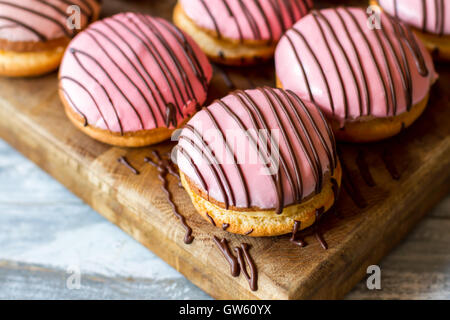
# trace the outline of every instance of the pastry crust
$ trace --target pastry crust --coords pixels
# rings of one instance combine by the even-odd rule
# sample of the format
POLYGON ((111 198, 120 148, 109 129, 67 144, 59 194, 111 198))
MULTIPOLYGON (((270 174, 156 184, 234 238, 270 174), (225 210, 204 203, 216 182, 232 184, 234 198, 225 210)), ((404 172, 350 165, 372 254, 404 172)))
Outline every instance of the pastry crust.
MULTIPOLYGON (((330 178, 327 179, 323 186, 321 193, 317 194, 301 203, 285 207, 281 215, 277 214, 275 210, 264 210, 257 208, 244 209, 240 208, 233 208, 225 209, 225 205, 213 199, 207 199, 207 195, 203 192, 182 172, 180 172, 181 181, 185 189, 188 193, 195 207, 204 219, 210 223, 212 219, 217 227, 222 227, 223 224, 228 224, 226 231, 233 233, 255 237, 278 236, 292 232, 295 221, 300 221, 299 231, 312 226, 316 220, 316 210, 323 208, 327 211, 332 207, 336 200, 334 196, 333 185, 330 178)), ((339 162, 333 177, 337 182, 339 187, 341 185, 342 171, 339 162)))
POLYGON ((29 77, 42 75, 51 72, 58 68, 64 54, 64 47, 58 47, 46 51, 24 52, 17 52, 0 50, 0 76, 17 77, 29 77))
MULTIPOLYGON (((393 117, 377 118, 372 118, 356 121, 346 122, 345 127, 341 129, 338 121, 334 120, 330 121, 333 131, 337 140, 358 143, 363 143, 379 141, 392 137, 400 133, 401 131, 410 126, 419 118, 426 108, 429 98, 429 93, 422 101, 412 107, 410 111, 398 115, 393 117)), ((283 87, 278 77, 276 80, 278 89, 283 87)))
MULTIPOLYGON (((89 136, 104 143, 116 146, 125 147, 141 147, 156 144, 171 138, 172 134, 177 128, 173 129, 162 127, 149 130, 142 130, 134 132, 124 132, 123 136, 120 133, 112 132, 90 125, 85 125, 85 122, 82 116, 75 112, 66 99, 63 93, 60 90, 60 98, 64 106, 65 111, 68 117, 75 126, 89 136)), ((178 128, 181 128, 189 119, 188 117, 178 128)))
POLYGON ((174 24, 187 33, 192 37, 211 60, 218 63, 235 66, 241 66, 250 65, 263 62, 269 60, 273 57, 276 45, 267 41, 253 40, 244 40, 242 44, 239 40, 231 39, 219 39, 215 31, 207 30, 196 25, 185 13, 180 3, 176 4, 173 14, 173 18, 174 24))

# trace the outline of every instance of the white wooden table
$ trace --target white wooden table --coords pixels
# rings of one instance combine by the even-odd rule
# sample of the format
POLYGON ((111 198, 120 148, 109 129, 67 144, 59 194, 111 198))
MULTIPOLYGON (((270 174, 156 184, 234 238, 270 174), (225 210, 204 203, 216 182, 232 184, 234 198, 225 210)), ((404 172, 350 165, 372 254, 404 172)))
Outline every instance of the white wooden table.
MULTIPOLYGON (((211 299, 208 295, 192 284, 180 274, 114 225, 107 221, 49 176, 6 144, 0 139, 0 299, 211 299), (74 271, 80 270, 80 289, 68 289, 67 281, 74 271)), ((348 295, 347 299, 450 299, 450 195, 424 219, 402 244, 383 260, 380 266, 382 271, 382 291, 368 291, 364 280, 348 295)))

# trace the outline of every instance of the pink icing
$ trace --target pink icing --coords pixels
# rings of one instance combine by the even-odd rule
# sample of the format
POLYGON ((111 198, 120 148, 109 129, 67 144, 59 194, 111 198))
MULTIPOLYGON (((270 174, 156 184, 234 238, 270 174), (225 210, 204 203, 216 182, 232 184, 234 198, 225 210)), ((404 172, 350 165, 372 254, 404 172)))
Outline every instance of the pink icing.
POLYGON ((243 39, 257 40, 267 40, 271 39, 271 32, 273 33, 272 38, 274 41, 278 41, 285 30, 290 27, 299 19, 309 12, 313 5, 311 0, 283 0, 279 1, 265 0, 252 0, 248 1, 234 0, 180 0, 181 5, 188 16, 199 26, 206 29, 216 31, 215 21, 222 37, 233 39, 240 39, 239 26, 241 29, 243 39), (255 22, 258 29, 261 33, 261 39, 256 36, 252 30, 251 21, 255 22), (281 12, 281 17, 283 24, 281 24, 277 12, 281 12), (257 4, 259 4, 265 14, 263 15, 257 4), (231 10, 232 16, 226 6, 231 10), (275 9, 277 5, 280 9, 275 9))
MULTIPOLYGON (((343 8, 336 9, 327 9, 320 11, 329 21, 332 28, 338 36, 343 52, 333 37, 331 31, 322 18, 318 18, 328 41, 332 54, 328 51, 326 43, 314 16, 310 14, 298 22, 293 28, 299 31, 304 37, 317 57, 318 63, 314 58, 306 44, 296 32, 290 29, 280 41, 275 54, 276 72, 279 79, 284 88, 293 90, 303 98, 315 101, 328 117, 335 119, 343 125, 346 120, 351 121, 369 115, 376 117, 385 117, 394 115, 394 110, 388 75, 388 70, 383 59, 383 51, 377 40, 376 32, 368 27, 368 18, 364 10, 357 8, 349 8, 348 12, 343 8), (349 12, 353 13, 356 20, 370 43, 381 72, 379 77, 378 68, 368 48, 349 12), (359 54, 362 67, 360 72, 357 55, 337 13, 338 11, 346 25, 359 54), (365 98, 364 74, 366 75, 369 99, 365 98), (329 98, 325 79, 328 80, 331 93, 331 99, 329 98), (359 100, 358 87, 362 95, 361 108, 361 113, 359 100), (297 60, 296 53, 302 62, 303 70, 297 60), (345 104, 348 100, 348 114, 346 117, 345 104), (349 65, 345 59, 343 51, 347 54, 349 65), (336 60, 337 71, 333 62, 333 56, 336 60), (308 82, 311 89, 311 97, 308 88, 308 82), (334 102, 334 112, 330 103, 334 102), (386 87, 386 92, 383 88, 383 80, 386 87), (291 48, 291 40, 295 50, 291 48), (306 82, 303 72, 306 72, 306 82), (321 73, 319 65, 323 68, 321 73), (386 96, 390 97, 387 102, 386 96)), ((399 41, 395 34, 387 16, 382 14, 382 29, 388 36, 398 56, 401 56, 400 46, 403 46, 411 73, 412 93, 412 101, 414 105, 424 99, 429 92, 432 82, 437 78, 431 57, 422 43, 415 38, 428 70, 428 75, 424 76, 420 74, 413 52, 404 40, 399 41)), ((406 90, 402 81, 402 74, 397 67, 396 61, 389 48, 388 41, 383 38, 381 30, 377 30, 384 46, 392 75, 392 79, 397 105, 395 114, 399 114, 407 111, 406 90)))
POLYGON ((71 43, 65 54, 60 70, 61 87, 72 107, 92 125, 99 128, 116 132, 135 132, 143 129, 147 130, 167 126, 167 104, 174 104, 178 124, 196 111, 196 107, 203 104, 207 95, 207 86, 212 76, 212 68, 206 57, 190 37, 165 20, 132 13, 122 13, 95 23, 76 37, 71 43))
POLYGON ((79 6, 81 15, 80 25, 82 29, 90 22, 90 18, 97 16, 101 7, 96 0, 73 0, 69 1, 55 0, 45 0, 41 1, 35 0, 3 0, 0 4, 0 39, 3 39, 14 42, 42 41, 55 39, 67 36, 66 32, 72 35, 72 30, 69 30, 67 20, 69 15, 66 11, 71 4, 79 6))
POLYGON ((427 32, 435 34, 440 34, 442 30, 444 35, 450 35, 450 0, 379 0, 380 6, 390 14, 394 16, 396 15, 395 4, 397 4, 397 17, 401 20, 410 25, 421 30, 425 30, 427 32))
MULTIPOLYGON (((207 148, 202 147, 202 140, 209 146, 218 160, 228 181, 235 198, 235 204, 230 199, 229 204, 239 208, 256 207, 263 209, 272 209, 276 207, 278 193, 274 187, 273 180, 275 176, 264 174, 267 165, 258 155, 250 141, 238 123, 219 103, 215 102, 207 108, 217 122, 232 152, 227 152, 225 143, 215 126, 212 119, 204 109, 196 114, 181 133, 177 150, 177 162, 180 170, 192 180, 197 186, 215 200, 225 203, 225 198, 209 164, 214 163, 208 156, 207 148), (189 139, 193 140, 205 153, 201 154, 195 148, 189 139), (195 167, 191 165, 191 162, 180 149, 184 150, 193 160, 195 167), (245 185, 241 181, 236 161, 244 177, 245 185), (193 127, 201 134, 201 138, 188 128, 193 127), (196 172, 195 166, 206 184, 206 188, 202 184, 202 180, 196 172), (246 199, 246 188, 249 192, 249 203, 246 199)), ((295 94, 287 93, 289 99, 284 95, 285 91, 278 89, 265 89, 266 93, 270 98, 280 121, 280 125, 265 95, 258 89, 245 91, 254 102, 274 136, 275 141, 279 141, 281 157, 285 159, 290 176, 295 177, 295 164, 298 165, 303 190, 301 200, 315 192, 318 181, 308 159, 314 148, 320 161, 320 166, 324 174, 330 173, 330 167, 335 168, 329 161, 334 162, 334 139, 324 118, 317 107, 309 102, 304 102, 304 110, 299 101, 294 98, 295 94), (305 127, 304 131, 293 110, 297 111, 305 127), (308 135, 314 147, 310 148, 307 142, 308 135), (286 106, 288 118, 283 110, 282 105, 286 106), (292 157, 287 143, 291 142, 292 157), (310 119, 305 109, 311 113, 310 119), (285 131, 285 135, 281 132, 282 127, 285 131), (323 145, 320 139, 321 134, 323 138, 323 145), (276 100, 274 92, 280 100, 276 100), (317 131, 312 127, 316 124, 317 131), (297 129, 301 134, 296 135, 297 129), (291 118, 293 126, 289 123, 291 118)), ((252 137, 259 141, 260 145, 266 146, 256 135, 249 113, 235 95, 231 94, 221 100, 232 110, 244 125, 252 137)), ((295 192, 291 187, 280 162, 280 175, 283 187, 283 200, 284 206, 299 202, 295 192)), ((260 119, 255 111, 251 109, 259 127, 264 128, 260 119)), ((242 93, 238 93, 240 97, 244 97, 242 93)), ((271 154, 277 159, 276 153, 271 154)), ((225 179, 220 180, 226 185, 225 179)), ((245 102, 249 108, 249 103, 245 102)))

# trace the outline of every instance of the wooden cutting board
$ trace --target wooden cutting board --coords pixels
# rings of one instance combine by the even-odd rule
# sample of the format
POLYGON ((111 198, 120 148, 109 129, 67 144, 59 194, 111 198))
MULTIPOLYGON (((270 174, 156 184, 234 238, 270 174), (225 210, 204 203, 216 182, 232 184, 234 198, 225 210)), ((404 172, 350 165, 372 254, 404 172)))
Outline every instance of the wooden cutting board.
MULTIPOLYGON (((289 242, 289 236, 257 239, 229 234, 211 225, 196 213, 185 191, 178 187, 177 179, 169 178, 169 186, 177 206, 192 228, 195 240, 188 246, 183 241, 185 231, 174 214, 160 186, 156 169, 144 162, 144 157, 151 155, 153 148, 165 153, 171 148, 170 142, 151 148, 127 149, 111 147, 93 140, 76 130, 66 118, 58 98, 56 73, 35 79, 0 79, 0 136, 10 144, 53 176, 104 216, 151 250, 212 296, 223 299, 297 299, 340 298, 363 278, 369 265, 376 264, 411 228, 426 212, 450 190, 450 65, 436 65, 441 77, 432 91, 430 105, 423 117, 412 127, 390 141, 367 145, 340 145, 341 159, 347 168, 344 180, 346 187, 342 190, 336 214, 329 214, 321 225, 329 250, 323 250, 314 235, 306 236, 308 247, 300 248, 289 242), (232 278, 228 265, 212 240, 213 235, 228 239, 232 248, 244 242, 251 244, 250 252, 258 270, 258 290, 253 292, 244 277, 232 278), (136 176, 116 160, 123 155, 142 173, 136 176), (369 179, 360 168, 368 166, 376 186, 369 186, 369 179), (394 168, 402 175, 398 181, 391 174, 394 168), (348 194, 359 194, 363 198, 354 200, 348 194)), ((225 95, 232 87, 247 88, 257 85, 273 85, 273 67, 271 62, 263 67, 239 69, 227 68, 216 68, 209 99, 225 95)), ((126 9, 138 10, 169 18, 174 1, 128 1, 110 0, 104 4, 104 16, 126 9)), ((366 1, 350 1, 362 4, 366 1)))

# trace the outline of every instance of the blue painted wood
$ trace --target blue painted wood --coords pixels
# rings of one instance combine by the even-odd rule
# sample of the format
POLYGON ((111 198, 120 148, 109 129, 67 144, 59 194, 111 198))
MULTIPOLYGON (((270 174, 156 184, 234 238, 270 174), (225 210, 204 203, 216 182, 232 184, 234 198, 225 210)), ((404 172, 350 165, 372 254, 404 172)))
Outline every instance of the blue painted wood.
MULTIPOLYGON (((176 271, 117 227, 103 218, 43 171, 0 140, 0 299, 211 299, 208 295, 195 286, 176 271), (69 289, 66 282, 72 274, 72 270, 80 270, 80 289, 69 289)), ((429 214, 403 243, 381 262, 383 291, 368 291, 364 280, 346 297, 350 299, 396 298, 405 299, 450 299, 450 221, 450 196, 429 214)))

